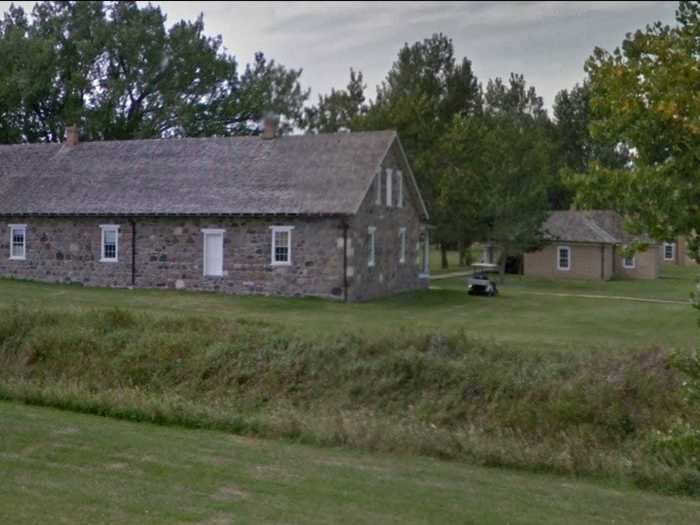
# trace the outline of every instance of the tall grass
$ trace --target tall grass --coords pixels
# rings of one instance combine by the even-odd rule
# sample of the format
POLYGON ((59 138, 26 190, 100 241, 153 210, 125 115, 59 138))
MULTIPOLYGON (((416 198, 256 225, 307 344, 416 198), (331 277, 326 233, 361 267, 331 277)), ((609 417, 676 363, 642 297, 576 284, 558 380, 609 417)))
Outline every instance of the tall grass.
POLYGON ((616 353, 521 350, 469 338, 468 334, 404 333, 378 340, 342 332, 310 341, 271 323, 191 317, 157 317, 120 310, 62 313, 15 309, 2 312, 0 319, 0 397, 140 421, 220 429, 268 437, 283 437, 308 443, 433 456, 491 465, 629 479, 640 485, 664 492, 700 494, 699 465, 654 445, 653 436, 670 431, 679 420, 698 421, 681 392, 681 382, 665 350, 654 348, 616 353))

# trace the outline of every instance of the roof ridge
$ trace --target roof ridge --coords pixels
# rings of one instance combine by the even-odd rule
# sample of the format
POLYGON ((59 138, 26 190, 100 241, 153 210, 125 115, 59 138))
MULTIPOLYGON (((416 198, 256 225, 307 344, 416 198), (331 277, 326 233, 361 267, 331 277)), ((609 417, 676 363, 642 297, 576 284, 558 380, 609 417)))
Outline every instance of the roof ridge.
POLYGON ((582 213, 582 216, 586 222, 589 227, 596 233, 600 235, 604 238, 607 237, 613 242, 617 243, 620 242, 619 239, 604 228, 596 222, 594 218, 585 213, 582 213))
MULTIPOLYGON (((81 141, 80 144, 111 144, 134 143, 150 143, 148 142, 160 143, 184 141, 229 140, 261 140, 260 135, 244 135, 222 136, 213 135, 211 136, 185 137, 165 137, 137 138, 113 140, 101 140, 81 141)), ((269 142, 274 142, 275 140, 304 139, 324 137, 349 137, 361 135, 382 134, 397 134, 397 130, 390 128, 378 130, 362 130, 342 133, 340 132, 316 133, 314 134, 310 133, 294 135, 284 135, 277 137, 269 142)), ((35 142, 31 143, 5 144, 0 144, 0 148, 38 147, 45 146, 62 146, 64 142, 35 142)))

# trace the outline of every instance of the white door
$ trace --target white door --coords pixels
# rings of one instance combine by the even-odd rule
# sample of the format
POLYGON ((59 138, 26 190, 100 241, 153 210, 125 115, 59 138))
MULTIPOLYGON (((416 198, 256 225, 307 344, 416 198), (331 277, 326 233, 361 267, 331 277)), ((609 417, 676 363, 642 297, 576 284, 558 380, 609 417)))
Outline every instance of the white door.
POLYGON ((223 233, 204 233, 204 275, 209 276, 223 276, 223 233))

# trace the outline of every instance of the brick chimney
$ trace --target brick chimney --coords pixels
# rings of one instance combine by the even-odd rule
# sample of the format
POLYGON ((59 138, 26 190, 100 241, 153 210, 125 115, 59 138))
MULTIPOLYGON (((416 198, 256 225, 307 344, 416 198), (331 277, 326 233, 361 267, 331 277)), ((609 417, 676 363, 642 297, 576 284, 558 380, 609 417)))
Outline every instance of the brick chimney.
POLYGON ((273 139, 277 137, 279 128, 280 118, 278 114, 272 113, 266 113, 263 119, 263 124, 262 139, 273 139))
POLYGON ((79 143, 79 129, 77 125, 66 126, 66 145, 71 146, 77 146, 79 143))

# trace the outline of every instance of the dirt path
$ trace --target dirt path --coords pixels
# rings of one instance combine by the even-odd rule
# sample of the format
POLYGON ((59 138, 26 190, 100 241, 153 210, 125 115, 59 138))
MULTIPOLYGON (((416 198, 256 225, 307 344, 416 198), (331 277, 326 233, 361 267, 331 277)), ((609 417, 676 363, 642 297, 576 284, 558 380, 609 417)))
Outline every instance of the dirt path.
POLYGON ((602 299, 619 300, 639 302, 649 303, 664 304, 684 305, 686 306, 690 304, 690 300, 684 301, 648 298, 644 298, 625 296, 606 295, 594 294, 560 293, 548 292, 535 292, 525 291, 519 293, 531 295, 562 297, 574 297, 596 299, 602 299))

